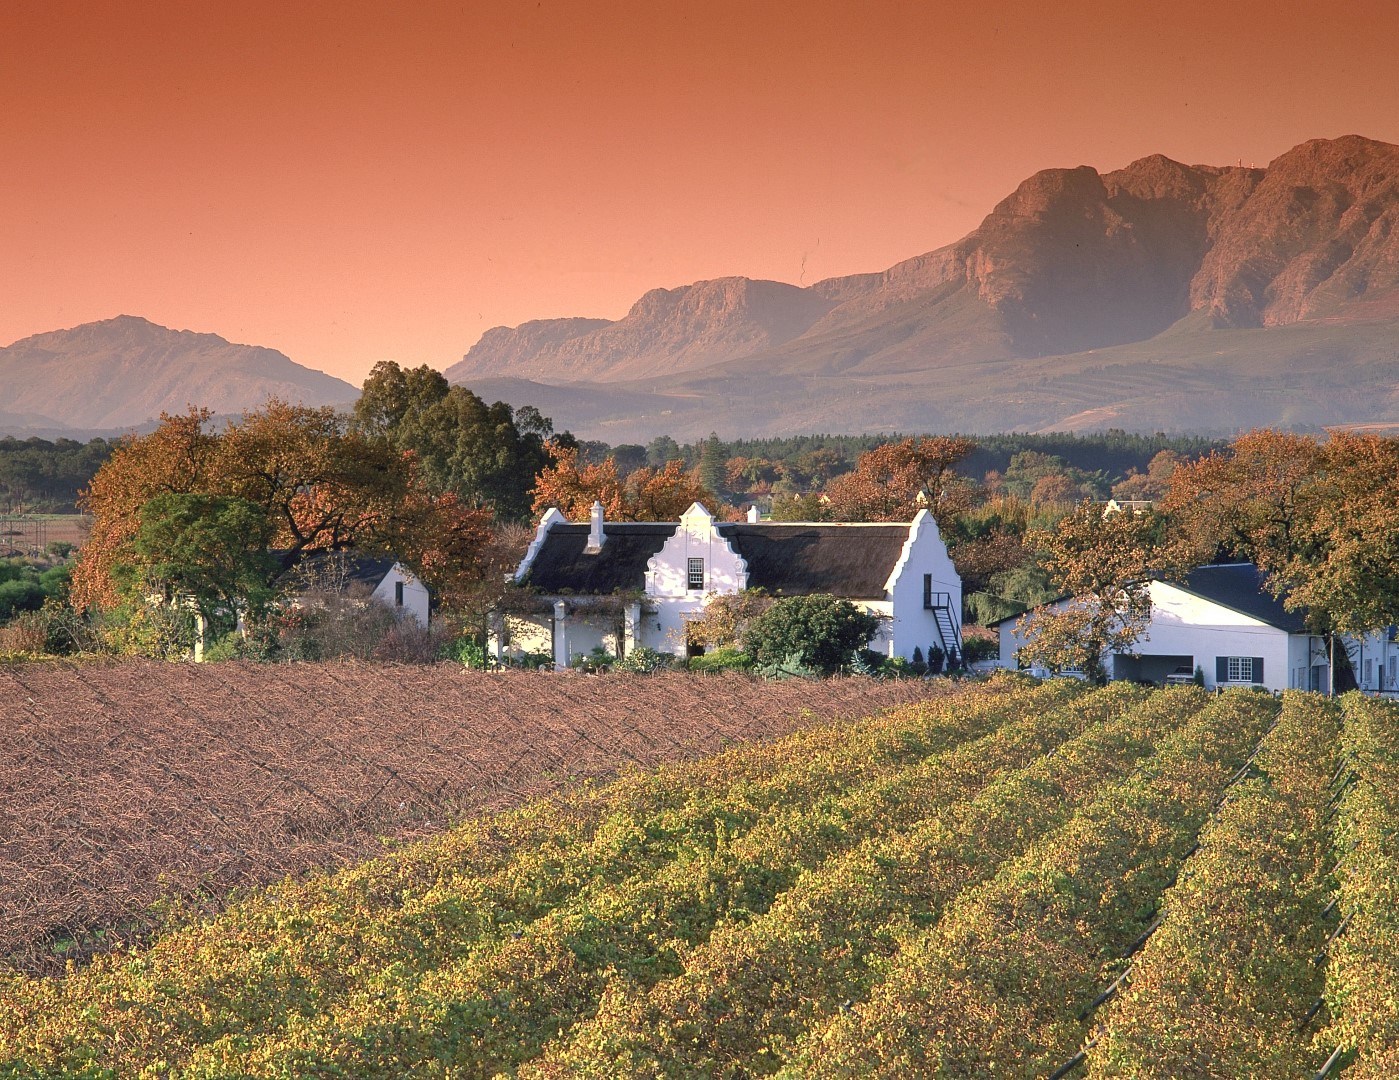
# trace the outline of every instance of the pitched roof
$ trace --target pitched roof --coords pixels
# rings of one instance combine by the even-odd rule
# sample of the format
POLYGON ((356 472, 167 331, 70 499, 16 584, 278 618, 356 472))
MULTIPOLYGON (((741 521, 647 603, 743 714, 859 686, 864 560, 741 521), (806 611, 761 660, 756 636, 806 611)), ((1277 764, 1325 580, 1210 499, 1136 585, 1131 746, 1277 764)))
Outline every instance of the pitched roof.
MULTIPOLYGON (((1266 577, 1253 563, 1215 564, 1199 567, 1187 574, 1183 581, 1155 578, 1198 597, 1248 616, 1288 633, 1308 633, 1304 614, 1288 611, 1280 598, 1275 597, 1267 590, 1266 577)), ((1016 614, 994 621, 987 626, 994 627, 1019 619, 1022 615, 1016 614)), ((1044 609, 1069 597, 1061 596, 1038 606, 1035 610, 1044 609)))
POLYGON ((1280 598, 1276 598, 1267 590, 1266 577, 1253 563, 1205 565, 1189 573, 1183 582, 1168 582, 1187 592, 1258 620, 1288 633, 1307 633, 1305 618, 1302 613, 1288 611, 1280 598))
POLYGON ((348 551, 329 552, 317 551, 309 553, 302 553, 295 559, 291 572, 300 576, 310 582, 325 584, 333 583, 341 588, 357 584, 367 585, 371 590, 377 587, 398 562, 392 556, 375 556, 358 554, 348 551))
MULTIPOLYGON (((726 523, 715 526, 748 566, 748 587, 764 589, 777 597, 826 593, 854 599, 884 599, 887 579, 900 557, 909 533, 908 524, 796 524, 726 523)), ((597 554, 584 554, 591 526, 584 524, 557 524, 549 530, 522 583, 549 594, 602 595, 644 589, 648 559, 657 554, 679 526, 676 522, 650 523, 608 522, 604 524, 605 543, 597 554)))
POLYGON ((531 565, 524 583, 547 593, 564 593, 606 595, 622 591, 641 591, 644 587, 647 561, 661 549, 677 527, 676 523, 650 523, 606 522, 603 527, 605 542, 597 554, 584 554, 591 526, 585 524, 560 524, 552 527, 531 565))
POLYGON ((717 525, 717 531, 728 539, 736 552, 747 562, 749 588, 762 588, 776 596, 808 595, 822 592, 853 599, 884 599, 886 581, 898 561, 909 534, 909 524, 793 524, 735 523, 717 525))

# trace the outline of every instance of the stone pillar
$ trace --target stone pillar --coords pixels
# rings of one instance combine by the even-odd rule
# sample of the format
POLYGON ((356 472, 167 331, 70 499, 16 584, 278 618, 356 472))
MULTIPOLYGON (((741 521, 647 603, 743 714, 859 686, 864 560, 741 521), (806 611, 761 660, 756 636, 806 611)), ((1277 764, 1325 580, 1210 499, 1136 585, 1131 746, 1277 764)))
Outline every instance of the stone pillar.
POLYGON ((488 617, 487 653, 495 662, 498 667, 502 663, 505 644, 505 617, 500 611, 492 611, 488 617))
POLYGON ((554 603, 553 612, 553 648, 555 669, 560 671, 568 669, 570 658, 567 643, 567 607, 565 601, 559 600, 554 603))
POLYGON ((623 641, 624 655, 630 655, 636 648, 640 647, 641 625, 641 605, 637 603, 632 603, 625 606, 623 618, 623 641))

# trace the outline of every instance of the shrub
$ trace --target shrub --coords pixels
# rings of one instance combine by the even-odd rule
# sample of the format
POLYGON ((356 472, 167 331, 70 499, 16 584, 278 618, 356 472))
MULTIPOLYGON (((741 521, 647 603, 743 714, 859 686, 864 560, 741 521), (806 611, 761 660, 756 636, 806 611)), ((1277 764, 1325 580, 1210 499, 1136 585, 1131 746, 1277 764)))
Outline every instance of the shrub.
POLYGON ((668 669, 673 666, 673 657, 648 647, 635 648, 613 665, 613 671, 640 674, 648 674, 658 671, 668 669))
POLYGON ((439 653, 440 658, 458 663, 470 669, 483 670, 488 666, 488 657, 485 647, 473 637, 465 636, 448 640, 439 653))
POLYGON ((375 660, 423 664, 435 662, 441 650, 441 644, 446 631, 433 624, 423 628, 413 617, 400 617, 390 628, 375 648, 372 655, 375 660))
POLYGON ((569 663, 570 668, 589 674, 599 674, 610 670, 617 661, 616 657, 600 646, 595 646, 588 654, 574 654, 569 663))
POLYGON ((49 651, 46 621, 40 612, 23 612, 15 617, 9 624, 0 628, 0 654, 8 653, 41 654, 49 651))
POLYGON ((860 609, 850 601, 825 594, 779 599, 752 623, 744 641, 745 651, 751 652, 758 664, 787 667, 788 657, 797 656, 799 665, 830 674, 849 664, 855 651, 864 647, 879 628, 880 618, 860 609))
POLYGON ((963 646, 963 663, 970 663, 982 660, 999 658, 999 641, 991 638, 973 637, 964 639, 963 646))
POLYGON ((747 671, 752 669, 754 662, 752 656, 733 646, 720 648, 688 660, 689 671, 701 673, 713 673, 725 671, 747 671))

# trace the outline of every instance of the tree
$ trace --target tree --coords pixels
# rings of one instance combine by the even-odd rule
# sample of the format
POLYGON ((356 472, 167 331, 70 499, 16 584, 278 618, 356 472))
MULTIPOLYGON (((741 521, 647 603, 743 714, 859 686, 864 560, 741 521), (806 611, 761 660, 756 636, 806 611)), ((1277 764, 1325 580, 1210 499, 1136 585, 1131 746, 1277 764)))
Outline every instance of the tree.
POLYGON ((571 435, 554 436, 552 422, 530 405, 516 411, 502 401, 490 405, 463 386, 451 386, 440 373, 426 366, 408 370, 388 360, 374 365, 354 409, 354 427, 361 435, 417 456, 424 485, 435 493, 452 493, 467 504, 489 505, 504 519, 523 519, 530 509, 529 493, 537 473, 549 463, 546 443, 555 437, 561 444, 572 445, 571 435))
POLYGON ((533 509, 537 513, 553 506, 571 520, 587 520, 594 502, 602 503, 606 519, 622 521, 657 521, 676 520, 695 501, 719 511, 723 506, 721 500, 685 469, 683 462, 677 459, 658 469, 647 467, 637 469, 623 481, 618 475, 615 460, 610 456, 599 464, 580 463, 578 449, 553 443, 549 449, 553 462, 540 473, 535 486, 533 509))
POLYGON ((113 609, 123 604, 122 571, 158 556, 153 548, 139 554, 136 542, 149 506, 161 494, 217 496, 245 501, 259 507, 270 527, 269 543, 284 573, 309 553, 350 550, 398 557, 446 598, 482 572, 477 555, 490 526, 491 512, 465 504, 453 493, 435 493, 424 483, 415 457, 350 426, 331 409, 311 409, 271 400, 264 409, 248 414, 219 433, 205 430, 208 412, 194 411, 181 417, 164 416, 154 433, 126 440, 101 469, 83 498, 84 508, 94 516, 90 542, 84 546, 72 581, 77 608, 113 609))
POLYGON ((1302 525, 1311 515, 1320 489, 1313 483, 1326 457, 1319 442, 1307 436, 1261 429, 1241 436, 1227 451, 1213 453, 1193 463, 1173 469, 1162 509, 1175 520, 1176 561, 1196 565, 1215 561, 1222 554, 1254 562, 1264 571, 1277 571, 1295 555, 1306 556, 1301 544, 1309 535, 1302 525))
POLYGON ((724 487, 726 476, 727 453, 723 444, 714 432, 702 444, 697 473, 698 481, 708 490, 718 492, 724 487))
POLYGON ((193 409, 182 415, 163 414, 156 429, 147 435, 124 439, 99 470, 79 499, 79 507, 93 517, 90 532, 73 572, 72 593, 76 609, 116 607, 122 600, 112 570, 129 552, 130 543, 138 528, 141 509, 159 494, 211 490, 211 467, 219 449, 218 437, 205 429, 212 415, 207 409, 193 409))
POLYGON ((1334 431, 1321 451, 1316 470, 1303 486, 1295 502, 1306 509, 1299 519, 1291 523, 1288 534, 1292 550, 1274 557, 1273 585, 1290 609, 1306 612, 1315 628, 1356 635, 1399 622, 1399 506, 1394 493, 1395 478, 1399 475, 1399 440, 1334 431))
POLYGON ((744 648, 761 664, 782 664, 790 657, 797 656, 802 665, 827 673, 835 673, 850 663, 856 651, 866 646, 881 625, 878 617, 859 608, 848 600, 825 594, 781 598, 751 622, 744 638, 744 648))
POLYGON ((755 588, 735 593, 712 596, 700 611, 685 618, 686 644, 715 648, 740 645, 754 621, 771 607, 775 601, 763 589, 755 588))
POLYGON ((853 471, 831 481, 826 489, 831 517, 837 520, 862 521, 908 521, 922 508, 928 508, 939 521, 970 508, 974 499, 974 482, 955 473, 954 466, 974 450, 976 443, 969 438, 940 436, 906 440, 879 446, 861 455, 853 471))
POLYGON ((1165 449, 1156 453, 1149 462, 1145 474, 1132 469, 1126 477, 1112 488, 1113 497, 1122 500, 1153 500, 1162 498, 1169 490, 1171 479, 1176 469, 1185 463, 1185 458, 1174 450, 1165 449))
POLYGON ((272 582, 281 566, 267 551, 273 530, 264 508, 242 498, 214 495, 163 493, 143 506, 138 529, 132 545, 135 560, 125 570, 134 589, 159 589, 168 602, 188 598, 208 623, 232 617, 241 608, 258 611, 273 597, 272 582))
POLYGON ((1160 550, 1164 522, 1158 515, 1126 513, 1104 515, 1102 507, 1086 500, 1053 530, 1033 530, 1027 537, 1028 546, 1039 551, 1053 582, 1066 597, 1058 608, 1046 607, 1028 614, 1017 625, 1017 632, 1027 643, 1018 651, 1021 662, 1042 664, 1052 670, 1079 669, 1095 684, 1106 683, 1105 654, 1129 651, 1145 630, 1151 611, 1149 582, 1155 557, 1160 550))

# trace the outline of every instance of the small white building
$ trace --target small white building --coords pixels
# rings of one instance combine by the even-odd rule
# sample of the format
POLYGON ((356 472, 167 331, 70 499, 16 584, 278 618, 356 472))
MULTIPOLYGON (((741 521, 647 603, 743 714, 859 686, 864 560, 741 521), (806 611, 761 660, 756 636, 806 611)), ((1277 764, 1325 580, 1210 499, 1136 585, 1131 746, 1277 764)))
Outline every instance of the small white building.
POLYGON ((1362 691, 1389 696, 1399 694, 1399 627, 1390 626, 1361 637, 1346 639, 1346 646, 1349 658, 1355 673, 1357 684, 1362 691))
MULTIPOLYGON (((1179 582, 1150 580, 1151 613, 1148 626, 1130 654, 1115 654, 1104 658, 1109 678, 1161 683, 1179 681, 1200 670, 1206 687, 1257 686, 1273 691, 1288 689, 1326 690, 1329 684, 1329 666, 1325 639, 1309 632, 1301 615, 1287 610, 1265 587, 1263 576, 1252 563, 1204 565, 1179 582)), ((999 621, 1000 659, 1005 666, 1016 667, 1016 653, 1026 640, 1016 632, 1017 617, 999 621)), ((1062 599, 1046 606, 1051 609, 1070 603, 1062 599)))
POLYGON ((359 555, 349 552, 318 552, 303 558, 292 572, 298 576, 303 591, 318 589, 359 596, 387 607, 404 617, 412 617, 423 629, 429 625, 431 599, 429 590, 422 581, 400 562, 389 556, 382 557, 359 555))
POLYGON ((714 597, 759 587, 774 598, 832 593, 884 619, 869 647, 885 655, 911 658, 915 648, 925 653, 936 644, 945 654, 961 656, 961 582, 931 514, 922 509, 910 523, 782 523, 717 521, 697 502, 676 522, 607 522, 595 503, 589 523, 571 524, 556 508, 546 512, 514 577, 541 609, 504 616, 491 646, 498 657, 507 651, 551 654, 557 668, 567 667, 571 658, 600 647, 619 657, 640 646, 679 655, 694 651, 686 641, 686 617, 698 613, 714 597))

